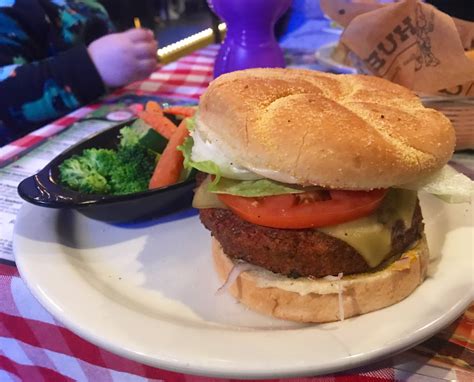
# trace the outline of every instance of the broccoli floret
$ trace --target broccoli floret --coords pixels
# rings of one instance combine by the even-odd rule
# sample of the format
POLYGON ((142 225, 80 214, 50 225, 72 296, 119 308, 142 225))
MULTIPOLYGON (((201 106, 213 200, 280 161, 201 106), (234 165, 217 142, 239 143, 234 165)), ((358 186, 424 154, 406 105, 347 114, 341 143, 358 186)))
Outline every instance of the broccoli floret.
POLYGON ((99 149, 88 149, 83 151, 81 156, 75 155, 65 161, 59 166, 60 174, 60 181, 72 189, 82 192, 102 194, 110 192, 110 187, 106 179, 107 175, 114 166, 117 154, 113 150, 99 149))
POLYGON ((90 166, 91 170, 95 170, 101 175, 105 176, 113 169, 116 164, 117 159, 117 155, 115 151, 110 149, 100 149, 92 148, 84 150, 82 156, 83 160, 90 166))
POLYGON ((117 153, 117 160, 118 164, 111 173, 110 183, 113 194, 124 194, 143 191, 148 189, 148 184, 155 166, 155 154, 149 150, 140 145, 130 146, 120 147, 117 153))
POLYGON ((92 172, 86 176, 83 180, 78 190, 85 193, 102 194, 106 194, 110 192, 110 187, 105 177, 96 172, 92 172))
POLYGON ((131 147, 137 145, 143 135, 143 133, 132 127, 127 126, 120 129, 120 147, 131 147))
POLYGON ((117 151, 106 149, 85 149, 81 156, 75 155, 65 161, 59 166, 61 183, 74 190, 86 193, 103 194, 126 194, 148 190, 148 184, 155 166, 156 154, 150 150, 138 143, 140 135, 131 128, 121 128, 122 140, 117 151))
POLYGON ((142 119, 138 119, 133 122, 131 126, 126 126, 120 129, 120 147, 131 147, 139 144, 141 139, 145 136, 150 129, 150 126, 146 124, 142 119))

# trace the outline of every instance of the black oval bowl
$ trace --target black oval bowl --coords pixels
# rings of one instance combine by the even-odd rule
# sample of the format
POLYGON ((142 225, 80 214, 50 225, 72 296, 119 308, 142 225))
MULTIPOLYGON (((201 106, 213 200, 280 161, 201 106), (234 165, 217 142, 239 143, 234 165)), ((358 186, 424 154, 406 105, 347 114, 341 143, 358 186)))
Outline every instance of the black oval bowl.
POLYGON ((93 148, 106 148, 113 149, 117 147, 119 142, 119 130, 132 122, 128 122, 112 127, 82 141, 63 152, 36 174, 23 180, 18 187, 18 193, 26 201, 39 206, 54 208, 74 209, 90 218, 112 223, 116 223, 147 220, 190 207, 192 200, 195 183, 194 177, 187 180, 170 186, 142 192, 123 195, 100 195, 81 193, 62 186, 59 181, 59 171, 58 166, 65 160, 76 154, 80 155, 84 149, 93 148))

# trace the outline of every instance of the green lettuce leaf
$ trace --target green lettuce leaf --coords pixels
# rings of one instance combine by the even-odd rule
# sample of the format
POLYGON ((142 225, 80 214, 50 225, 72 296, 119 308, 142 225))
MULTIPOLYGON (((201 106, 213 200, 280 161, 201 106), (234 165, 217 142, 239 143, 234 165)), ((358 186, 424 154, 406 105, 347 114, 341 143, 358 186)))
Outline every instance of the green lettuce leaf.
MULTIPOLYGON (((195 169, 208 174, 215 175, 215 179, 209 183, 208 192, 229 194, 248 197, 256 197, 294 193, 300 193, 305 191, 301 187, 280 183, 269 179, 247 180, 239 180, 226 178, 222 177, 222 172, 219 167, 215 162, 209 160, 196 162, 191 159, 191 154, 194 143, 193 138, 189 135, 178 149, 183 153, 184 159, 183 164, 185 173, 181 177, 188 176, 191 171, 195 169)), ((188 123, 188 129, 193 132, 194 126, 194 119, 190 119, 188 123)))
POLYGON ((182 152, 184 157, 183 166, 185 171, 187 171, 189 175, 193 168, 206 173, 211 174, 216 176, 213 182, 217 182, 221 177, 221 172, 217 164, 212 161, 204 161, 196 162, 191 159, 191 153, 194 142, 192 137, 187 137, 182 145, 178 146, 178 150, 182 152))
POLYGON ((190 132, 194 131, 195 127, 195 116, 191 117, 190 116, 187 120, 187 126, 186 126, 189 132, 190 130, 190 132))
POLYGON ((215 181, 208 186, 208 191, 214 193, 218 193, 236 195, 246 197, 259 197, 284 194, 301 193, 306 191, 301 187, 280 183, 269 179, 247 180, 235 180, 222 177, 217 181, 215 181))
POLYGON ((446 202, 451 203, 470 203, 474 196, 474 182, 466 176, 460 173, 450 166, 446 164, 441 170, 430 176, 421 179, 416 182, 399 186, 399 188, 421 191, 434 195, 446 202))

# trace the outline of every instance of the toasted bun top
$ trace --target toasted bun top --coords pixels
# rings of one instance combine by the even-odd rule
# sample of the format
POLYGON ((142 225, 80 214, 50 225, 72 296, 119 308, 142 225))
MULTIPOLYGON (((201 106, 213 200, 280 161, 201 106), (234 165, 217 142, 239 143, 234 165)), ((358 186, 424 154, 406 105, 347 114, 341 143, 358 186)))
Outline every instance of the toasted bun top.
POLYGON ((216 144, 238 164, 262 176, 284 182, 347 189, 362 189, 383 188, 408 183, 424 175, 428 175, 442 167, 451 157, 455 143, 455 134, 450 121, 442 114, 432 109, 424 108, 417 96, 406 88, 376 77, 359 75, 337 75, 307 70, 293 69, 250 69, 223 75, 214 80, 201 98, 196 121, 198 130, 202 137, 216 144))

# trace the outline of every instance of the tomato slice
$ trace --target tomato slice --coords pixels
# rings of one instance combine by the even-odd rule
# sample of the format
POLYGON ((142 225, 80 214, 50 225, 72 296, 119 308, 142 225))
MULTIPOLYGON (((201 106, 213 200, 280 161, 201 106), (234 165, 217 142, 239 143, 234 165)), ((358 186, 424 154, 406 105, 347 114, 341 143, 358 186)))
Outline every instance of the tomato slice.
POLYGON ((218 194, 219 199, 241 218, 251 223, 274 228, 291 229, 296 229, 329 226, 338 224, 357 219, 371 214, 380 204, 388 190, 380 189, 371 191, 345 191, 341 190, 317 191, 300 194, 291 194, 263 197, 249 198, 226 194, 218 194))

